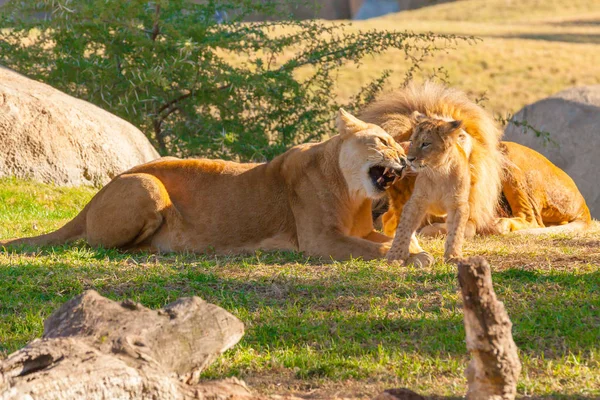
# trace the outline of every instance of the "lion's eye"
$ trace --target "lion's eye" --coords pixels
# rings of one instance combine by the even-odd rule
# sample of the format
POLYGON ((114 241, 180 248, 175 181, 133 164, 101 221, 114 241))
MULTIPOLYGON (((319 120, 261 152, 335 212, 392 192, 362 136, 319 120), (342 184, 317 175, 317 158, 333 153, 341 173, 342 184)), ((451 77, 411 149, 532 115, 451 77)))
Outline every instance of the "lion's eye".
POLYGON ((423 149, 428 147, 432 144, 430 143, 425 142, 423 143, 422 143, 420 147, 423 149))

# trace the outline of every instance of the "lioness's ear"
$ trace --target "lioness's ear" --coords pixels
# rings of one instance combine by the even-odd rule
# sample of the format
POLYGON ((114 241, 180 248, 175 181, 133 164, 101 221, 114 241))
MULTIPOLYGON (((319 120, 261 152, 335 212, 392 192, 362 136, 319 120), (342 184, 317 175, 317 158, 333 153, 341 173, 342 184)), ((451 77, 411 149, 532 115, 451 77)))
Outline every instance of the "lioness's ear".
POLYGON ((365 123, 344 110, 345 109, 340 108, 337 122, 339 131, 341 135, 352 134, 369 128, 369 124, 365 123))

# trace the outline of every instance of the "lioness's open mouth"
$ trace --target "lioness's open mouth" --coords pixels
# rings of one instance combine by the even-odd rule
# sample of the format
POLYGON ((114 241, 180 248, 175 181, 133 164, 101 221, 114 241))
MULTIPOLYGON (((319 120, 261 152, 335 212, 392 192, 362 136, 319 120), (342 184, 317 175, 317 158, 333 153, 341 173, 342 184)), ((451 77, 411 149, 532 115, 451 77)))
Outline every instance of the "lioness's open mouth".
POLYGON ((398 178, 403 176, 403 173, 406 168, 394 169, 389 167, 379 166, 374 166, 369 169, 369 175, 372 181, 374 186, 380 191, 384 191, 389 188, 392 183, 398 178))

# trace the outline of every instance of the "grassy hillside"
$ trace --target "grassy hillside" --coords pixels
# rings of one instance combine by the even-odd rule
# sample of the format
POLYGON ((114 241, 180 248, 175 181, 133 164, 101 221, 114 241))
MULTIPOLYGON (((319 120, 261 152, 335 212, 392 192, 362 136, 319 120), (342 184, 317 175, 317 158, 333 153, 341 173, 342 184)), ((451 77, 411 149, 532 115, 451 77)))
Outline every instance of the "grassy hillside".
MULTIPOLYGON (((6 355, 42 334, 42 321, 62 303, 90 287, 113 299, 132 298, 156 309, 182 296, 196 295, 221 306, 238 316, 246 324, 246 334, 239 345, 230 351, 205 373, 206 378, 238 376, 262 392, 310 394, 312 398, 367 398, 388 387, 408 387, 423 393, 454 396, 464 395, 466 358, 460 296, 458 292, 455 266, 439 263, 427 269, 390 266, 379 262, 322 263, 297 253, 259 253, 244 257, 200 257, 188 255, 129 255, 110 250, 95 249, 83 245, 50 247, 40 251, 0 252, 0 355, 6 355)), ((524 367, 518 393, 552 399, 580 395, 582 399, 600 397, 600 279, 599 224, 591 232, 574 237, 558 236, 543 238, 477 238, 466 245, 466 255, 485 255, 493 265, 495 287, 514 323, 514 333, 524 367)), ((61 188, 7 179, 0 180, 0 238, 43 233, 57 227, 76 214, 95 191, 87 188, 61 188)), ((442 240, 427 240, 422 244, 440 260, 444 251, 442 240)))
MULTIPOLYGON (((484 105, 492 112, 498 114, 514 113, 527 104, 572 86, 600 83, 600 2, 579 0, 566 2, 559 0, 464 0, 386 16, 378 19, 353 23, 353 29, 389 29, 469 35, 480 37, 482 41, 475 45, 458 44, 454 50, 436 56, 423 65, 420 77, 427 77, 435 68, 444 67, 449 73, 448 83, 464 90, 475 98, 485 92, 489 99, 484 105)), ((340 74, 340 97, 347 98, 360 87, 386 69, 393 70, 390 89, 402 83, 407 65, 402 54, 394 51, 383 56, 367 60, 359 71, 349 65, 340 74)))

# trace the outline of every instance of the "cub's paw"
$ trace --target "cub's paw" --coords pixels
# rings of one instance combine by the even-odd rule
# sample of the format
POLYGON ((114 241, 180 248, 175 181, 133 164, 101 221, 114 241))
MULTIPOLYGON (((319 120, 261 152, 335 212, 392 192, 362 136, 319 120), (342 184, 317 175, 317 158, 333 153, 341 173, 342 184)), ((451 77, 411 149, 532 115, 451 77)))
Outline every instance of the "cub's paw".
POLYGON ((448 255, 450 256, 445 256, 444 259, 445 262, 451 264, 458 265, 459 262, 464 261, 464 257, 463 259, 462 255, 448 255))
POLYGON ((404 265, 413 265, 416 267, 423 268, 428 267, 433 264, 435 260, 433 256, 426 252, 419 252, 421 253, 411 254, 406 260, 404 265))

